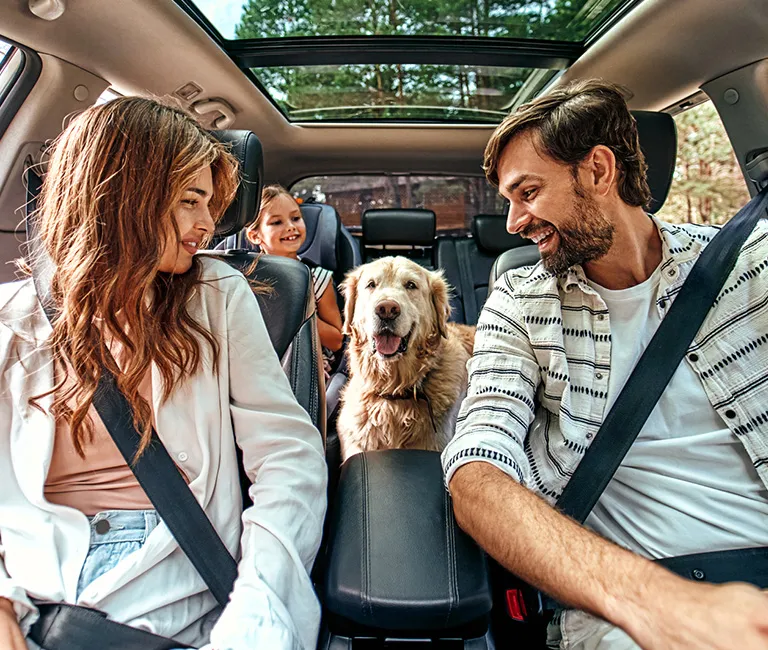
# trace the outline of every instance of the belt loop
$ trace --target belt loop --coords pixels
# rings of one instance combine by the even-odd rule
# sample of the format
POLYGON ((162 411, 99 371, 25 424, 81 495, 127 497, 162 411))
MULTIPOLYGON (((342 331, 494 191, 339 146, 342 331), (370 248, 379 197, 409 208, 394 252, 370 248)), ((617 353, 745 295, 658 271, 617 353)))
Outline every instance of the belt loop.
POLYGON ((151 510, 146 510, 143 512, 144 520, 144 525, 143 538, 142 543, 146 542, 149 535, 156 525, 155 521, 156 515, 155 511, 151 510))

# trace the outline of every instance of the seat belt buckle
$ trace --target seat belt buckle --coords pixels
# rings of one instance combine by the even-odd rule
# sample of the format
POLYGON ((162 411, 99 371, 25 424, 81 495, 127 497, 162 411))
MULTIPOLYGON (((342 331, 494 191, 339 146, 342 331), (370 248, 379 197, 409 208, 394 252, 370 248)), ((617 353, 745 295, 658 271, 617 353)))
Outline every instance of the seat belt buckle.
POLYGON ((522 590, 514 588, 515 589, 507 589, 506 594, 507 613, 512 620, 520 622, 525 622, 527 618, 527 612, 523 595, 522 590))

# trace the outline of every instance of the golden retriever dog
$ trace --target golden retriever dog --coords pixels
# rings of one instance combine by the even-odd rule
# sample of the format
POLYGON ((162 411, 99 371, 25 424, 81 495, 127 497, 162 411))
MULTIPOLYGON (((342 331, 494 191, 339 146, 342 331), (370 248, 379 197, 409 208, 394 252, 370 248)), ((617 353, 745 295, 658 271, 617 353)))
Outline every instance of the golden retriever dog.
POLYGON ((394 448, 442 450, 453 435, 460 404, 466 393, 467 380, 466 363, 472 353, 474 328, 447 322, 450 314, 449 289, 441 271, 429 271, 405 257, 386 257, 361 266, 348 274, 342 288, 346 300, 344 333, 351 337, 348 348, 350 379, 343 392, 337 427, 343 459, 364 451, 394 448))

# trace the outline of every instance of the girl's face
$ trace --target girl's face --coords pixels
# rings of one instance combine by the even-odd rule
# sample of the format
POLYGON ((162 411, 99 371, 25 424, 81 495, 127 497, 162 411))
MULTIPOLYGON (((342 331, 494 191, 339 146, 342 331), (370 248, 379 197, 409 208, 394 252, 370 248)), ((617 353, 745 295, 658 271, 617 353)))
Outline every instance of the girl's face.
POLYGON ((258 245, 266 254, 296 258, 299 249, 306 239, 306 226, 297 203, 293 198, 281 193, 263 208, 260 224, 256 229, 248 228, 247 235, 249 240, 258 245))
POLYGON ((193 256, 201 246, 204 239, 213 234, 215 226, 209 210, 209 204, 213 191, 212 171, 209 165, 201 170, 197 176, 184 191, 179 202, 172 210, 172 215, 176 222, 180 235, 178 239, 172 230, 164 246, 158 270, 162 272, 178 274, 184 273, 190 269, 193 256))

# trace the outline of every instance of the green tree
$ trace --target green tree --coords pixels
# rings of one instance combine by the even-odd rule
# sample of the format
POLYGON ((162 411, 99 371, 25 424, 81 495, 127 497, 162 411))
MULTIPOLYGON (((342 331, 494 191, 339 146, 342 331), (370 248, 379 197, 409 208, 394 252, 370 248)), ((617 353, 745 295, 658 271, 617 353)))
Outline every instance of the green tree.
POLYGON ((673 182, 668 199, 659 216, 664 219, 678 223, 722 224, 732 216, 750 199, 744 179, 726 133, 713 104, 709 101, 675 116, 678 134, 678 151, 673 182))
MULTIPOLYGON (((594 24, 615 8, 620 0, 247 0, 236 33, 238 39, 252 38, 349 35, 428 35, 581 40, 594 24)), ((507 105, 531 73, 531 69, 487 69, 465 66, 429 65, 381 65, 263 68, 255 72, 277 101, 290 112, 300 111, 296 118, 321 119, 330 108, 336 117, 443 119, 453 117, 461 118, 467 110, 474 111, 473 117, 497 123, 507 109, 507 105)))

